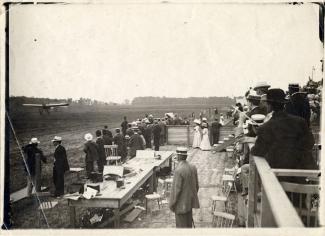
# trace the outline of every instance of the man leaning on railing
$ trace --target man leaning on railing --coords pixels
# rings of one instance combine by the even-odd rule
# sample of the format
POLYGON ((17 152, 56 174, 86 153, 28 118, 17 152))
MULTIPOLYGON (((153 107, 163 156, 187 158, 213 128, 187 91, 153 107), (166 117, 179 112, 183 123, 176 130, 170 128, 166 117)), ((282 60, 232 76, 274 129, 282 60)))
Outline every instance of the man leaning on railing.
MULTIPOLYGON (((257 138, 254 146, 251 151, 252 155, 264 157, 272 168, 297 169, 317 169, 316 164, 312 156, 312 150, 314 143, 314 139, 312 133, 305 120, 297 116, 288 115, 284 110, 286 100, 284 91, 280 89, 269 89, 267 92, 267 105, 269 111, 273 111, 272 118, 257 130, 257 138)), ((305 179, 297 177, 278 177, 281 181, 285 180, 286 181, 300 183, 304 183, 305 179)))

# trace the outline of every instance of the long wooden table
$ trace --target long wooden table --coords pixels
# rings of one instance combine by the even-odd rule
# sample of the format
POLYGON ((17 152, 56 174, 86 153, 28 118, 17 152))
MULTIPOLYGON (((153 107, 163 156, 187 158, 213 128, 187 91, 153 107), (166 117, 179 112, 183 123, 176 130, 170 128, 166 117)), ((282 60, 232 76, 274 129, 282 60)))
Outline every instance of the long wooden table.
POLYGON ((124 187, 126 188, 116 188, 116 181, 105 181, 100 184, 102 188, 97 196, 91 199, 79 198, 78 200, 74 200, 68 199, 68 203, 70 210, 70 221, 71 225, 75 228, 76 224, 76 207, 97 208, 112 208, 114 213, 114 227, 118 229, 120 221, 121 208, 144 183, 149 180, 149 191, 150 193, 154 192, 155 188, 156 178, 156 168, 162 166, 167 165, 171 166, 171 157, 173 156, 173 152, 169 151, 159 151, 155 153, 161 155, 161 159, 150 158, 138 156, 128 161, 127 163, 123 164, 124 167, 128 167, 134 169, 137 174, 134 176, 125 178, 124 187))

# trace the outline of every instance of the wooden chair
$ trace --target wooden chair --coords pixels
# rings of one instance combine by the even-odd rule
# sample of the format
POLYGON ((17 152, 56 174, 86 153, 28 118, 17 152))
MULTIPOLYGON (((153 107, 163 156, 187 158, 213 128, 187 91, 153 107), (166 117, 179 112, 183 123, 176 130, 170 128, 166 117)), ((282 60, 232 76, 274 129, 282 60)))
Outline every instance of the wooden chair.
POLYGON ((234 223, 235 216, 231 214, 223 212, 214 212, 213 215, 212 223, 212 227, 229 228, 231 228, 233 225, 233 221, 234 223))
POLYGON ((223 202, 224 204, 224 208, 226 212, 229 210, 228 207, 228 199, 230 192, 232 188, 233 183, 229 181, 225 189, 223 189, 222 195, 215 195, 211 197, 212 201, 211 213, 212 212, 213 214, 216 210, 217 206, 217 202, 223 202))
POLYGON ((160 194, 156 193, 151 194, 145 195, 145 199, 146 211, 148 214, 148 208, 150 213, 150 218, 152 215, 153 210, 153 206, 152 204, 156 202, 158 204, 158 208, 160 211, 161 207, 161 202, 162 198, 160 194), (150 207, 147 206, 150 204, 150 207))
POLYGON ((235 180, 238 168, 237 164, 235 167, 231 168, 225 168, 225 169, 224 173, 222 177, 223 190, 225 193, 225 189, 227 188, 229 182, 233 183, 232 184, 232 187, 230 191, 233 191, 237 193, 236 185, 235 184, 235 180))
POLYGON ((118 156, 118 150, 117 152, 118 145, 104 145, 105 152, 106 158, 107 161, 110 162, 115 162, 116 166, 117 165, 121 164, 121 156, 118 156))
POLYGON ((56 201, 52 201, 50 192, 37 192, 35 197, 38 197, 39 199, 38 213, 39 217, 39 228, 41 225, 41 220, 43 215, 44 220, 48 220, 44 218, 44 214, 45 216, 48 212, 48 215, 53 215, 53 210, 58 204, 58 202, 56 201))
POLYGON ((312 227, 311 222, 312 218, 314 219, 313 226, 316 227, 318 226, 319 199, 319 189, 320 189, 319 185, 309 184, 301 184, 285 182, 280 182, 284 190, 289 196, 289 198, 295 207, 299 216, 300 216, 302 220, 306 225, 308 227, 312 227))

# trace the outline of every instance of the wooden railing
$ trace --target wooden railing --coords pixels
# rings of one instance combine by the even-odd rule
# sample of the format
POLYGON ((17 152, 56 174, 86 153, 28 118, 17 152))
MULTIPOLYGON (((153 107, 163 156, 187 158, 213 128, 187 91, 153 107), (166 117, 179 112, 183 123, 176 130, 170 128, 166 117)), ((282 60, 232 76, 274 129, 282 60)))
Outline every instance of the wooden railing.
POLYGON ((309 170, 287 169, 271 169, 265 158, 254 156, 250 156, 250 172, 248 206, 247 226, 250 227, 305 227, 304 226, 294 207, 287 196, 280 183, 277 177, 281 176, 300 177, 305 177, 313 181, 317 180, 320 174, 320 170, 309 170), (261 194, 258 198, 258 193, 261 194))
POLYGON ((250 171, 248 205, 248 210, 247 227, 304 227, 302 222, 295 209, 283 189, 275 174, 265 159, 261 157, 251 156, 250 159, 250 171), (258 199, 258 194, 260 191, 260 199, 258 199))

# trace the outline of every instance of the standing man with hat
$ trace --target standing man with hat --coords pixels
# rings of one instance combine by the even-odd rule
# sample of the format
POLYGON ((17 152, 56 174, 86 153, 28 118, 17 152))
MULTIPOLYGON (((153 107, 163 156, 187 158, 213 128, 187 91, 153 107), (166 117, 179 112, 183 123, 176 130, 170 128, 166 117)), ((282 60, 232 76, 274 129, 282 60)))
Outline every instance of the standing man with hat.
POLYGON ((266 95, 266 94, 268 90, 271 86, 269 85, 265 82, 258 82, 254 88, 255 92, 256 90, 257 95, 260 95, 261 97, 259 106, 263 113, 262 114, 266 115, 267 113, 266 95))
POLYGON ((121 124, 122 131, 122 135, 125 136, 126 135, 126 131, 128 127, 128 123, 127 118, 128 117, 124 116, 123 121, 121 124))
POLYGON ((289 100, 285 107, 286 112, 289 114, 301 117, 305 119, 309 127, 310 121, 311 113, 309 101, 307 98, 307 93, 305 92, 300 92, 300 88, 299 84, 289 84, 288 88, 289 92, 289 100))
POLYGON ((99 158, 97 145, 96 143, 91 140, 93 140, 93 136, 89 133, 86 133, 84 137, 86 141, 84 145, 84 149, 83 149, 86 154, 85 160, 86 166, 87 179, 88 178, 90 178, 91 174, 94 170, 94 162, 96 162, 99 158))
POLYGON ((175 170, 169 203, 169 207, 174 213, 175 211, 176 225, 177 228, 191 228, 193 221, 192 212, 192 208, 198 208, 201 206, 199 205, 198 192, 199 188, 197 171, 196 167, 186 161, 187 157, 187 148, 180 147, 176 149, 177 154, 177 158, 179 162, 178 166, 175 170))
POLYGON ((55 191, 54 196, 57 197, 61 197, 64 193, 64 176, 65 172, 69 170, 69 166, 66 153, 66 149, 61 145, 62 139, 61 137, 57 136, 56 135, 52 141, 52 142, 55 147, 54 157, 53 176, 53 182, 55 186, 55 191))
MULTIPOLYGON (((305 120, 300 117, 287 114, 284 110, 284 106, 286 102, 284 90, 278 89, 270 89, 267 93, 267 102, 269 110, 273 112, 272 118, 267 122, 261 126, 259 128, 257 132, 257 139, 255 145, 252 149, 252 154, 255 155, 264 157, 272 168, 297 169, 317 169, 311 153, 314 143, 314 138, 305 120)), ((300 177, 281 177, 281 179, 285 178, 286 181, 297 181, 300 177)))
POLYGON ((136 150, 142 150, 144 149, 144 145, 143 141, 141 137, 138 133, 139 130, 135 123, 135 126, 132 127, 134 133, 131 137, 129 141, 130 153, 130 157, 132 158, 136 156, 136 150))
MULTIPOLYGON (((47 161, 41 149, 38 148, 38 144, 40 143, 38 139, 34 137, 30 140, 29 144, 24 147, 23 146, 23 150, 27 156, 27 159, 25 164, 24 162, 24 167, 27 174, 27 194, 28 198, 31 195, 33 188, 36 184, 36 158, 40 158, 43 163, 46 163, 47 161)), ((41 174, 41 165, 38 173, 41 174)))
MULTIPOLYGON (((101 130, 97 130, 96 133, 96 141, 98 153, 98 158, 97 163, 98 167, 98 171, 101 173, 103 172, 104 166, 106 163, 106 157, 104 145, 105 145, 104 139, 103 139, 101 130)), ((103 132, 104 134, 104 129, 103 132)))
POLYGON ((158 121, 154 121, 154 124, 152 129, 153 137, 154 145, 154 149, 155 151, 159 151, 160 141, 161 128, 159 124, 158 125, 158 121))

